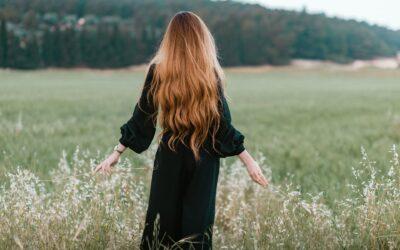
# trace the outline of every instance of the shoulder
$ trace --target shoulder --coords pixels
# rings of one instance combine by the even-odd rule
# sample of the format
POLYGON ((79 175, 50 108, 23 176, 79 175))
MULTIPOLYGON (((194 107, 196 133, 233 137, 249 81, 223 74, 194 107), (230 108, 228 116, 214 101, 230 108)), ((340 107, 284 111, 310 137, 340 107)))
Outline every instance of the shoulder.
POLYGON ((156 65, 157 64, 153 63, 149 65, 148 65, 147 69, 145 73, 146 76, 145 85, 149 85, 153 78, 154 74, 154 72, 156 65))
POLYGON ((221 97, 225 95, 225 87, 223 83, 219 77, 217 75, 217 81, 216 83, 217 87, 218 95, 221 97))
POLYGON ((214 69, 215 76, 216 80, 216 83, 218 91, 219 94, 224 93, 225 88, 224 83, 221 78, 216 69, 214 69))
POLYGON ((157 64, 155 63, 151 63, 148 67, 148 73, 153 73, 155 69, 157 64))

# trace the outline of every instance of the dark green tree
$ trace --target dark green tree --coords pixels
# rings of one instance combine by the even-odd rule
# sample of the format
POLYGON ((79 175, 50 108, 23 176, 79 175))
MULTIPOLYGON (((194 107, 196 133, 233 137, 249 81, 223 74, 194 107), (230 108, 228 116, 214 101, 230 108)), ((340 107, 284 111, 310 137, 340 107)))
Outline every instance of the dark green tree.
POLYGON ((3 19, 1 19, 0 30, 0 67, 8 67, 8 34, 6 21, 3 17, 3 19))
POLYGON ((103 0, 64 0, 50 1, 46 0, 14 1, 0 0, 0 67, 30 68, 35 67, 70 67, 83 66, 104 68, 109 67, 120 67, 147 62, 157 49, 168 21, 178 10, 192 10, 202 17, 215 37, 221 61, 224 66, 235 65, 256 65, 268 63, 278 65, 286 64, 293 58, 301 58, 347 62, 356 59, 367 59, 383 56, 394 56, 400 49, 400 32, 362 22, 327 17, 323 14, 310 14, 304 10, 300 12, 268 9, 259 5, 230 1, 198 0, 194 1, 180 0, 121 0, 117 1, 103 0))

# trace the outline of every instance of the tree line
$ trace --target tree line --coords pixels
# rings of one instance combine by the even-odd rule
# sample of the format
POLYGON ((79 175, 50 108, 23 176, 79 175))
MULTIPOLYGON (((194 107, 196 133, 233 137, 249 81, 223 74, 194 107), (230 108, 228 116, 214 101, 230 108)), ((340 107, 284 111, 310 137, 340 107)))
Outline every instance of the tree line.
POLYGON ((327 17, 323 14, 310 14, 305 10, 299 12, 269 9, 255 4, 247 4, 231 1, 194 0, 190 1, 178 0, 121 0, 117 1, 97 0, 0 0, 0 67, 30 69, 48 67, 78 67, 111 68, 122 67, 146 62, 156 50, 170 18, 179 10, 191 10, 200 15, 205 21, 214 35, 218 46, 221 63, 225 66, 270 64, 279 65, 286 64, 293 58, 328 60, 343 63, 356 59, 367 59, 384 56, 394 56, 400 49, 400 32, 362 22, 327 17))

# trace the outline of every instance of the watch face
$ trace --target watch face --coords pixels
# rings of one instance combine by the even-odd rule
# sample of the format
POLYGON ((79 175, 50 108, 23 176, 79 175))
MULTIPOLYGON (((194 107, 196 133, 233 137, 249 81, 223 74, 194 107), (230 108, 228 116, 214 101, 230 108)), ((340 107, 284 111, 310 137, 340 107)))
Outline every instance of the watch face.
POLYGON ((117 145, 114 147, 114 151, 116 151, 121 154, 123 152, 119 149, 119 145, 117 145))

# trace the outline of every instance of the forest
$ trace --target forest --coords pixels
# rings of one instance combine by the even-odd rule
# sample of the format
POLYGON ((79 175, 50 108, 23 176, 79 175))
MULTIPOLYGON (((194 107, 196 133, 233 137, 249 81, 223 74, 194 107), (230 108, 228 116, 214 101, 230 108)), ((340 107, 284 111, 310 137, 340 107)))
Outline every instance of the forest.
POLYGON ((222 65, 226 66, 270 64, 275 65, 286 65, 294 58, 328 60, 340 63, 346 63, 356 59, 368 59, 379 57, 394 56, 400 49, 400 32, 362 22, 329 17, 323 14, 309 14, 306 9, 300 12, 272 9, 268 9, 260 5, 229 1, 193 0, 121 0, 117 1, 97 0, 0 0, 0 67, 5 68, 31 69, 51 67, 63 67, 118 68, 147 62, 156 50, 168 22, 177 11, 184 10, 193 11, 203 18, 215 37, 222 65))

